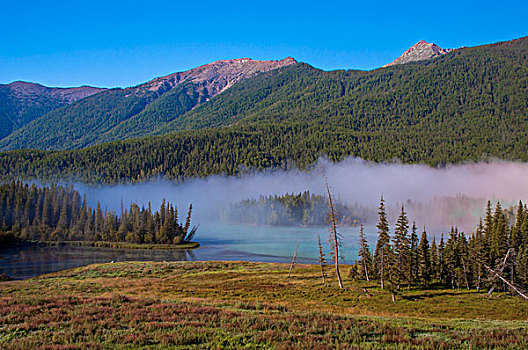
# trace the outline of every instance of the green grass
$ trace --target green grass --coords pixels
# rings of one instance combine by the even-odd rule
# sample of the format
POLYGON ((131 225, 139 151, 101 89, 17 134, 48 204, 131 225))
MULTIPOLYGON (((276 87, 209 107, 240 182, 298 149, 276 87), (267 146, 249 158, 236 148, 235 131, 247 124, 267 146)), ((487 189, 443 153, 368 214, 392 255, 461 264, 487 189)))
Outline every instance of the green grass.
POLYGON ((303 348, 318 349, 337 348, 370 349, 379 348, 400 349, 404 348, 431 349, 469 348, 476 349, 501 348, 523 349, 528 347, 528 302, 500 292, 491 298, 473 291, 435 288, 402 290, 393 304, 389 292, 379 289, 375 283, 345 281, 345 289, 340 290, 330 275, 328 288, 321 285, 318 266, 298 265, 289 279, 287 264, 236 262, 172 262, 168 263, 132 262, 93 265, 38 277, 24 281, 0 282, 0 348, 14 349, 37 348, 189 348, 267 348, 290 349, 303 348))

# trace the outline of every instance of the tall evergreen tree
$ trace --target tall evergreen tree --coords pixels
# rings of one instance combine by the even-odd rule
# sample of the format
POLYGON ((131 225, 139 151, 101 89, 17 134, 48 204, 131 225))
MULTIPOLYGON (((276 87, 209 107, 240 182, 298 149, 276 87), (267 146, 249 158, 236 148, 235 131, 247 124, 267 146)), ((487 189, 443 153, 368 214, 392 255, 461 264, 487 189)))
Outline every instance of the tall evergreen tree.
POLYGON ((367 281, 370 281, 369 275, 369 271, 371 271, 372 257, 368 244, 364 231, 363 225, 360 225, 359 240, 359 248, 358 255, 360 259, 359 263, 367 281))
POLYGON ((431 272, 431 278, 434 279, 439 279, 439 260, 438 251, 436 243, 436 239, 434 235, 433 238, 430 249, 431 272))
POLYGON ((445 283, 447 279, 445 261, 445 254, 444 256, 445 250, 444 235, 442 232, 440 239, 437 249, 437 271, 438 279, 441 283, 445 283))
POLYGON ((484 230, 484 226, 481 218, 479 223, 471 240, 470 241, 470 256, 472 263, 472 268, 474 272, 474 276, 477 292, 479 292, 482 286, 486 276, 486 270, 483 265, 487 263, 486 256, 484 230))
POLYGON ((418 280, 421 284, 425 285, 429 284, 431 276, 431 257, 429 243, 427 237, 425 226, 421 236, 419 245, 417 250, 418 254, 418 260, 417 264, 418 268, 418 280))
POLYGON ((378 235, 374 257, 374 264, 375 272, 380 281, 381 288, 384 289, 385 283, 389 276, 390 259, 391 251, 389 230, 389 226, 383 196, 381 196, 379 209, 378 210, 379 220, 377 225, 378 235))
POLYGON ((492 239, 493 214, 492 209, 492 204, 489 199, 487 202, 484 220, 483 241, 485 252, 486 252, 485 261, 488 265, 492 266, 493 264, 492 260, 494 260, 491 254, 491 250, 490 250, 492 239))
POLYGON ((495 210, 492 221, 490 245, 490 251, 492 259, 491 264, 496 267, 504 257, 508 249, 508 241, 507 224, 506 217, 502 209, 500 202, 497 203, 495 210))
POLYGON ((410 241, 408 235, 408 219, 402 204, 401 212, 399 216, 395 227, 393 241, 393 253, 394 257, 393 268, 398 291, 400 288, 401 284, 409 282, 410 261, 410 241))
POLYGON ((511 247, 518 253, 520 247, 525 239, 523 230, 522 226, 524 221, 526 221, 524 210, 524 206, 521 199, 518 204, 515 223, 511 230, 511 235, 510 239, 511 243, 511 247))

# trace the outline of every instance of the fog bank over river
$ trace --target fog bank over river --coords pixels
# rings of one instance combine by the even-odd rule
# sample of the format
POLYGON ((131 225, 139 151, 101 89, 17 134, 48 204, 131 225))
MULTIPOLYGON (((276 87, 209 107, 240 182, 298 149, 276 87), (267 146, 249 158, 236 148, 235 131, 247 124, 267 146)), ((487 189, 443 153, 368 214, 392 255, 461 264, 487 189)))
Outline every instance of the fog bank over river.
MULTIPOLYGON (((296 247, 299 242, 299 262, 312 263, 317 262, 317 234, 326 242, 328 235, 327 227, 279 227, 230 224, 219 222, 214 212, 220 207, 249 198, 308 191, 324 195, 324 173, 328 178, 333 194, 342 201, 370 206, 375 211, 382 193, 389 209, 390 230, 394 229, 395 217, 404 203, 411 222, 416 221, 419 233, 426 224, 428 235, 438 240, 442 232, 447 233, 453 224, 467 233, 471 233, 483 211, 487 199, 501 200, 504 208, 528 198, 528 165, 523 163, 498 162, 459 165, 436 169, 422 165, 378 164, 352 158, 336 164, 322 160, 310 171, 271 171, 237 177, 214 176, 191 180, 178 184, 165 181, 154 181, 129 185, 92 187, 80 184, 73 185, 85 195, 93 208, 99 200, 104 207, 120 212, 121 202, 126 209, 131 202, 146 206, 150 200, 154 209, 158 208, 163 198, 178 205, 181 221, 185 217, 189 202, 195 207, 191 224, 201 224, 195 238, 202 245, 199 249, 189 252, 131 250, 127 251, 85 247, 21 247, 0 252, 0 271, 17 278, 25 278, 48 272, 99 262, 138 260, 173 261, 178 260, 239 260, 281 262, 289 262, 296 247)), ((346 262, 351 263, 357 258, 358 227, 338 227, 343 239, 342 253, 346 262)), ((377 234, 375 224, 366 222, 365 231, 370 247, 374 251, 377 234)))
POLYGON ((177 184, 162 180, 126 185, 93 187, 77 184, 76 188, 87 195, 88 200, 92 206, 99 200, 102 206, 119 211, 122 201, 126 207, 132 202, 145 206, 150 201, 155 209, 159 206, 163 198, 178 205, 179 210, 185 210, 191 202, 195 209, 193 218, 195 223, 203 221, 214 222, 215 218, 211 213, 219 206, 261 196, 297 193, 307 190, 316 194, 324 194, 324 173, 327 177, 333 193, 337 198, 350 204, 358 203, 376 208, 382 193, 390 210, 389 218, 393 221, 402 203, 406 206, 411 221, 415 220, 418 225, 448 230, 451 225, 456 225, 469 232, 483 212, 483 207, 488 199, 501 201, 504 207, 516 204, 520 198, 524 201, 528 198, 528 164, 500 161, 446 166, 442 168, 434 168, 424 165, 412 165, 392 163, 374 163, 355 158, 349 158, 339 163, 332 163, 322 159, 309 171, 269 171, 237 177, 215 176, 190 180, 177 184))

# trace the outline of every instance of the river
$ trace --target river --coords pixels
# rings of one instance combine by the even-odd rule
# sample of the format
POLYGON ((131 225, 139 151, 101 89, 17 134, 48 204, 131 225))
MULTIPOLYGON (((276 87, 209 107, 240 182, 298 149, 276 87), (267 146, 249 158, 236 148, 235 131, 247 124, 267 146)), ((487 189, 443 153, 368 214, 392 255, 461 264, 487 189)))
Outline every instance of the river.
MULTIPOLYGON (((329 260, 328 227, 283 227, 213 224, 201 224, 195 239, 202 245, 198 249, 186 251, 98 248, 93 247, 53 246, 43 246, 31 245, 0 250, 0 272, 17 279, 24 279, 43 274, 95 263, 130 261, 161 261, 214 260, 276 262, 289 263, 298 243, 299 245, 297 261, 301 263, 317 263, 318 253, 317 234, 319 233, 325 246, 325 252, 329 260)), ((342 237, 342 252, 345 263, 353 262, 357 257, 359 227, 343 227, 338 229, 342 237)), ((365 230, 373 251, 376 237, 376 227, 368 226, 365 230)))

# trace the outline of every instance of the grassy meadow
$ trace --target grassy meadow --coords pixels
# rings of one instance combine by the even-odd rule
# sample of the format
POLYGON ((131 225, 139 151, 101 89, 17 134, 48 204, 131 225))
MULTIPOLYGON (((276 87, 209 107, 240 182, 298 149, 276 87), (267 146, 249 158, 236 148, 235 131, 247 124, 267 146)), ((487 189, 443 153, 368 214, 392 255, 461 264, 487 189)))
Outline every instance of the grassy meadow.
POLYGON ((129 262, 92 265, 42 276, 23 281, 0 282, 0 349, 71 349, 194 348, 325 349, 329 348, 350 349, 451 349, 528 348, 528 301, 502 293, 496 293, 490 298, 487 294, 465 289, 456 290, 431 287, 404 289, 396 295, 396 301, 392 303, 391 294, 372 282, 354 281, 347 278, 349 266, 342 267, 345 288, 340 290, 330 275, 326 287, 321 284, 319 265, 297 265, 288 279, 288 264, 238 262, 129 262))

